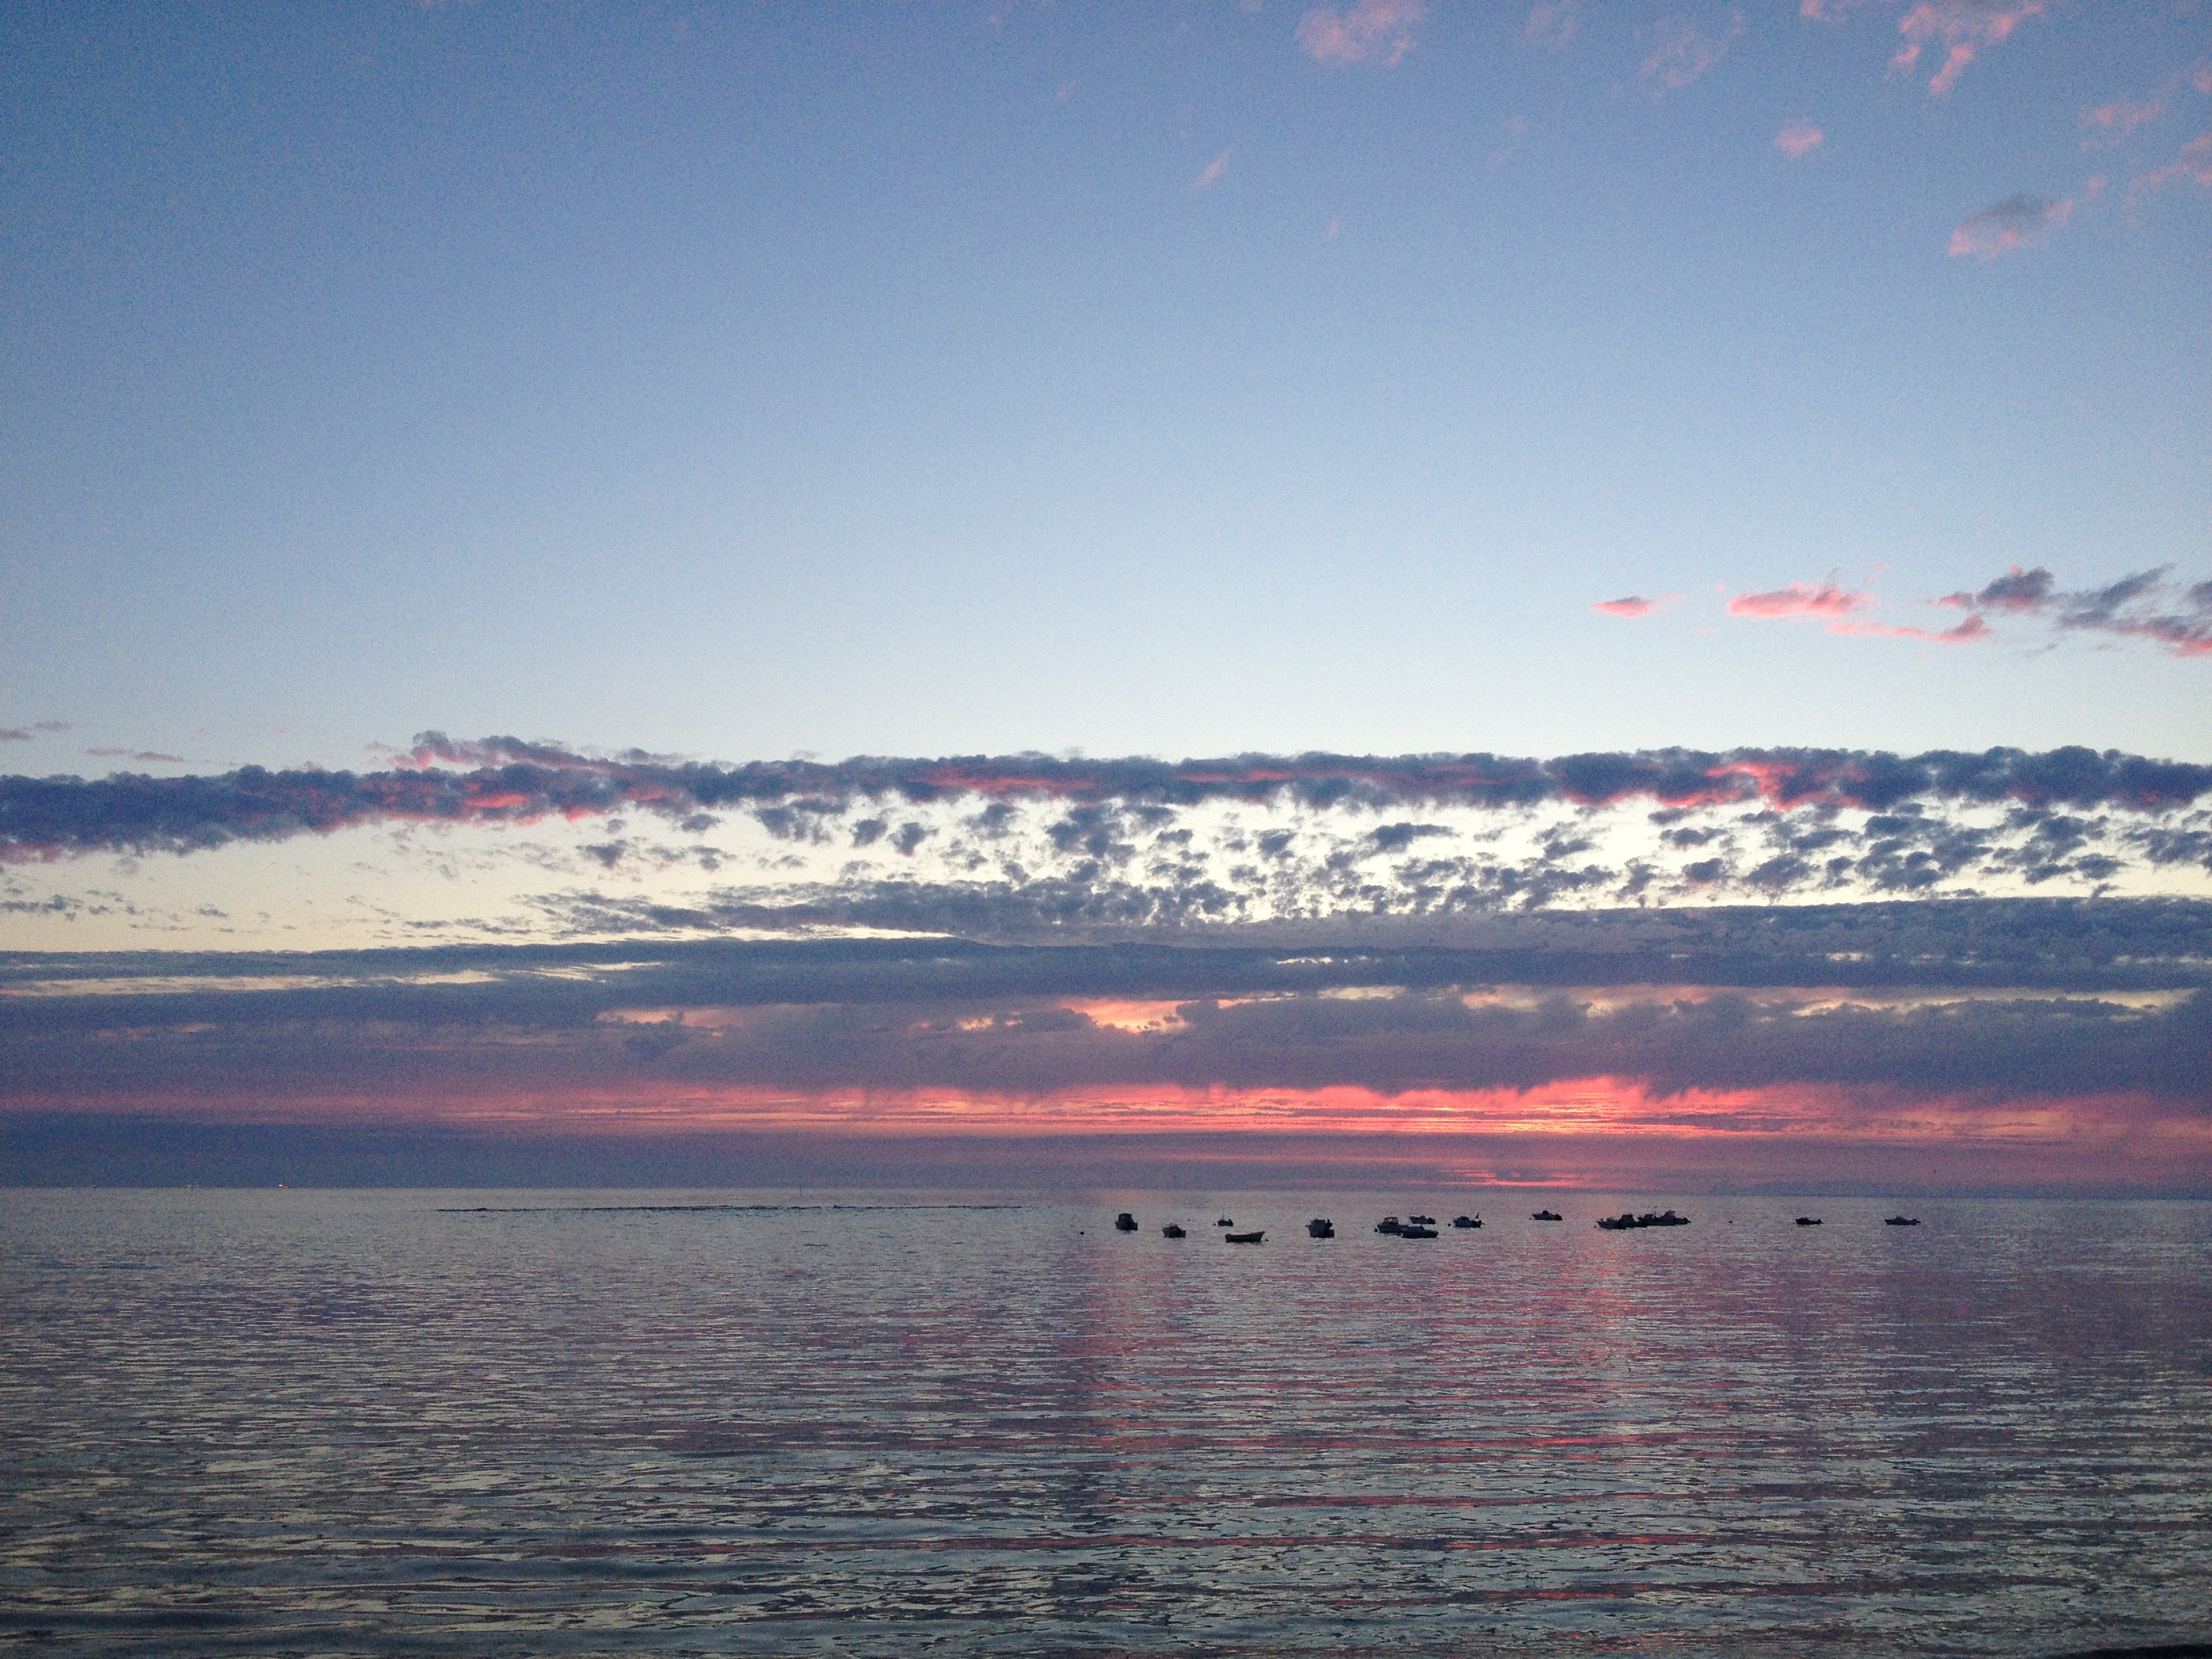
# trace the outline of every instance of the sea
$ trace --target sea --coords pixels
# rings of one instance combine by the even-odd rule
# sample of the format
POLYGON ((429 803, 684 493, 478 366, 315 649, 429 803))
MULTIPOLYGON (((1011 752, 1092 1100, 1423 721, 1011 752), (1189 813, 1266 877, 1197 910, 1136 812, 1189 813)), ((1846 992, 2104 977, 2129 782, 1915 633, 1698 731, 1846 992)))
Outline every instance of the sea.
POLYGON ((1917 1200, 1905 1228, 1875 1200, 1537 1193, 0 1190, 0 1650, 47 1655, 2050 1655, 2212 1640, 2212 1205, 2159 1202, 1917 1200), (1692 1225, 1605 1232, 1599 1215, 1669 1206, 1692 1225), (1443 1222, 1433 1241, 1376 1234, 1382 1216, 1422 1212, 1443 1222), (1265 1240, 1227 1244, 1221 1218, 1265 1240))

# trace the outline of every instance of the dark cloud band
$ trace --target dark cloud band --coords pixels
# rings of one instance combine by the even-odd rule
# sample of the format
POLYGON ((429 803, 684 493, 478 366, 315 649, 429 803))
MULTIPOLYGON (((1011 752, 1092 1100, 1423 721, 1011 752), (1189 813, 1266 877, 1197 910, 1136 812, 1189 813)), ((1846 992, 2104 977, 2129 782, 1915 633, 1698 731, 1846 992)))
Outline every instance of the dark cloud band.
POLYGON ((1556 803, 1588 807, 1641 798, 1670 808, 1744 802, 1781 807, 1832 805, 1885 811, 1917 799, 2155 811, 2188 805, 2212 793, 2212 767, 2093 750, 1888 752, 1804 749, 1668 750, 1581 754, 1545 760, 1484 754, 1357 757, 1316 753, 1182 761, 1067 759, 1040 755, 765 762, 726 767, 631 752, 600 757, 501 737, 463 743, 426 732, 404 766, 369 773, 245 768, 216 776, 0 777, 0 860, 44 860, 99 851, 177 852, 393 821, 464 823, 519 823, 643 810, 681 821, 721 810, 839 811, 858 802, 927 802, 964 797, 1190 806, 1217 801, 1383 808, 1438 805, 1499 809, 1556 803))

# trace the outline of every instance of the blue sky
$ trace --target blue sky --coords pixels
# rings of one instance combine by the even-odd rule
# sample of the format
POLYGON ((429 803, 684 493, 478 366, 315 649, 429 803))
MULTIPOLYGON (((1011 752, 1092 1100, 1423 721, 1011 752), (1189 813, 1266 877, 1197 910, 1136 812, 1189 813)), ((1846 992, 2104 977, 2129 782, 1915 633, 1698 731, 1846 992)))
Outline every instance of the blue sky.
POLYGON ((2070 592, 2163 566, 2178 588, 2212 577, 2206 441, 2209 204, 2184 148, 2212 125, 2212 9, 1953 3, 1909 70, 1903 4, 1582 7, 946 4, 582 8, 488 1, 450 7, 15 8, 5 26, 5 318, 0 344, 0 716, 9 771, 207 770, 245 761, 352 765, 429 726, 738 758, 816 753, 1567 750, 1661 744, 2091 745, 2206 759, 2212 665, 2139 638, 2001 617, 1995 637, 1963 647, 1726 616, 1727 598, 1833 579, 1883 626, 1942 630, 1961 617, 1924 602, 2039 566, 2070 592), (1978 214, 2028 197, 2046 233, 1990 258, 1946 252, 1978 214), (1371 46, 1364 61, 1316 61, 1315 14, 1371 46), (1681 598, 1633 622, 1589 609, 1628 593, 1681 598), (1942 27, 1976 54, 1941 94, 1942 27), (1802 124, 1822 141, 1793 157, 1776 138, 1802 124))

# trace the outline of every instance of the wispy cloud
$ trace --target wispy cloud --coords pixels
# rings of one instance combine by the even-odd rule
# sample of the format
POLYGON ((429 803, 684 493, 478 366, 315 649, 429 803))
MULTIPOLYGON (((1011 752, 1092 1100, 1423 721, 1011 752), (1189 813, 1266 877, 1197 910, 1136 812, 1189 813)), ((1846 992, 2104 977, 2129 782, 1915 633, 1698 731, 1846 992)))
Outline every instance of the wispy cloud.
POLYGON ((1629 619, 1640 618, 1662 608, 1680 598, 1680 594, 1668 594, 1654 598, 1634 595, 1595 603, 1590 609, 1613 617, 1629 619))
POLYGON ((1334 66, 1378 61, 1384 67, 1396 67, 1414 45, 1413 31, 1426 15, 1423 0, 1358 0, 1346 9, 1323 5, 1307 11, 1297 27, 1295 36, 1300 46, 1318 63, 1334 66))
POLYGON ((2011 197, 1962 221, 1953 231, 1947 252, 1950 257, 1974 256, 1987 260, 2011 252, 2045 244, 2052 233, 2066 225, 2078 203, 2075 199, 2060 200, 2022 194, 2011 197))
POLYGON ((2090 133, 2081 143, 2086 149, 2116 143, 2161 115, 2166 106, 2162 98, 2154 96, 2147 100, 2122 99, 2081 112, 2079 124, 2090 133))
POLYGON ((1556 51, 1564 49, 1573 41, 1579 29, 1578 0, 1541 0, 1529 10, 1524 25, 1523 38, 1528 44, 1556 51))
POLYGON ((1662 21, 1652 30, 1656 46, 1639 65, 1638 76, 1650 86, 1655 95, 1686 88, 1713 69, 1724 58, 1731 42, 1745 30, 1745 18, 1741 11, 1731 8, 1708 24, 1682 15, 1662 21))
POLYGON ((2212 132, 2207 132, 2187 143, 2172 162, 2131 180, 2129 193, 2130 200, 2149 191, 2175 181, 2186 181, 2212 188, 2212 132))
POLYGON ((2008 39, 2023 21, 2045 11, 2046 0, 1919 0, 1899 21, 1899 29, 1906 42, 1892 60, 1894 70, 1908 73, 1921 63, 1924 51, 1932 46, 1942 52, 1942 61, 1928 83, 1930 93, 1942 96, 1953 90, 1966 67, 1983 52, 2008 39))
POLYGON ((1831 622, 1850 617, 1874 604, 1876 597, 1871 589, 1848 590, 1832 580, 1820 583, 1793 582, 1778 590, 1736 595, 1726 605, 1729 616, 1760 619, 1819 618, 1831 622))
POLYGON ((1225 149, 1210 161, 1193 180, 1189 188, 1194 192, 1206 191, 1219 181, 1228 170, 1232 151, 1225 149))
POLYGON ((2212 657, 2212 580, 2186 586, 2168 580, 2168 567, 2136 573, 2100 587, 2069 592, 2059 590, 2051 572, 2040 566, 2028 571, 2015 567, 1978 592, 1949 594, 1937 603, 1980 614, 1987 612, 2043 619, 2061 630, 2148 640, 2176 657, 2212 657))
POLYGON ((1802 157, 1823 145, 1826 135, 1821 129, 1806 121, 1796 121, 1785 125, 1777 135, 1773 141, 1774 147, 1793 159, 1802 157))

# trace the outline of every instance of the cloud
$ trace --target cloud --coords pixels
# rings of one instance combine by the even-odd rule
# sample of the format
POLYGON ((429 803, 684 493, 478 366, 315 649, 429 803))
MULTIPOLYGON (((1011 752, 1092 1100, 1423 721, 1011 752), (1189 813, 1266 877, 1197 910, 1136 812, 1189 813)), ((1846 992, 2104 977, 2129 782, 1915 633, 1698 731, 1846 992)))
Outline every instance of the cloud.
POLYGON ((2017 194, 1962 221, 1954 230, 1947 251, 1951 257, 1973 255, 1986 260, 2008 252, 2045 244, 2052 232, 2066 224, 2077 202, 2017 194))
POLYGON ((2028 571, 2016 566, 1976 592, 1954 592, 1936 603, 1975 612, 2042 619, 2062 630, 2149 640, 2179 658, 2212 656, 2212 580, 2184 586, 2166 580, 2168 567, 2136 573, 2100 588, 2060 592, 2051 572, 2040 566, 2028 571))
POLYGON ((2146 100, 2123 99, 2081 112, 2080 125, 2094 131, 2083 142, 2083 149, 2100 147, 2117 143, 2161 115, 2166 106, 2162 98, 2154 96, 2146 100))
MULTIPOLYGON (((2212 769, 2079 749, 1917 755, 1797 749, 1613 751, 1539 759, 1478 753, 1389 757, 1247 755, 1173 763, 1142 757, 1098 761, 1030 755, 712 765, 606 759, 535 744, 540 760, 453 770, 426 764, 362 774, 246 768, 215 776, 0 777, 0 863, 49 861, 96 853, 178 853, 391 823, 507 827, 641 811, 692 836, 734 809, 793 848, 878 847, 912 857, 931 839, 966 872, 1000 867, 987 820, 1013 802, 1056 803, 1060 813, 1033 847, 1048 865, 1004 872, 1041 920, 1243 919, 1273 891, 1262 872, 1213 872, 1171 825, 1180 810, 1213 804, 1297 813, 1312 854, 1298 881, 1274 896, 1285 902, 1343 909, 1382 898, 1443 908, 1541 902, 1623 879, 1618 868, 1577 854, 1589 842, 1546 832, 1523 851, 1427 861, 1402 872, 1389 890, 1330 862, 1366 836, 1355 815, 1434 807, 1522 814, 1554 805, 1579 810, 1645 799, 1665 809, 1743 805, 1885 811, 1911 799, 2177 810, 2212 791, 2212 769)), ((2178 590, 2156 572, 2063 599, 2051 618, 2061 629, 2150 638, 2185 656, 2212 647, 2212 582, 2178 590)), ((1741 596, 1750 616, 1814 616, 1848 632, 1871 625, 1856 613, 1862 595, 1798 583, 1772 594, 1741 596)), ((665 864, 701 852, 610 840, 597 844, 665 864)), ((472 755, 504 753, 504 738, 463 744, 426 733, 422 750, 472 755)), ((1943 638, 1976 637, 1980 611, 1969 617, 1943 638)), ((1258 835, 1259 856, 1272 857, 1270 831, 1258 835)))
POLYGON ((1784 588, 1765 592, 1740 594, 1730 599, 1726 608, 1729 615, 1760 619, 1821 618, 1832 621, 1846 617, 1872 604, 1875 597, 1871 590, 1846 590, 1832 580, 1819 584, 1792 582, 1784 588))
POLYGON ((1222 179, 1227 172, 1232 151, 1225 149, 1210 161, 1193 180, 1190 188, 1194 192, 1207 190, 1222 179))
POLYGON ((1316 62, 1332 66, 1378 61, 1385 67, 1395 67, 1413 46, 1413 30, 1425 16, 1424 0, 1360 0, 1342 11, 1333 6, 1317 6, 1306 13, 1295 31, 1298 45, 1316 62))
POLYGON ((1745 21, 1741 11, 1732 8, 1722 15, 1717 27, 1710 28, 1683 15, 1663 21, 1655 28, 1656 44, 1638 68, 1639 77, 1651 85, 1656 95, 1688 87, 1716 66, 1726 54, 1730 43, 1744 31, 1745 21))
POLYGON ((1529 10, 1523 28, 1523 40, 1529 44, 1556 51, 1563 50, 1573 41, 1579 29, 1578 0, 1541 0, 1529 10))
POLYGON ((27 742, 35 740, 32 732, 26 729, 19 728, 0 728, 0 742, 27 742))
POLYGON ((1640 595, 1628 595, 1619 599, 1595 603, 1589 607, 1594 611, 1624 619, 1636 619, 1652 614, 1680 598, 1680 594, 1670 594, 1650 599, 1640 595))
POLYGON ((1928 84, 1931 94, 1947 95, 1980 52, 2008 39, 2023 21, 2045 11, 2046 0, 1919 0, 1899 21, 1899 28, 1905 41, 1891 62, 1893 70, 1907 73, 1918 64, 1926 47, 1941 48, 1944 58, 1928 84))
POLYGON ((1785 125, 1777 135, 1773 142, 1774 147, 1793 159, 1801 158, 1825 143, 1825 134, 1820 129, 1806 121, 1796 121, 1785 125))
POLYGON ((2173 161, 2130 181, 2130 199, 2169 183, 2184 180, 2212 188, 2212 132, 2206 132, 2186 143, 2173 161))

